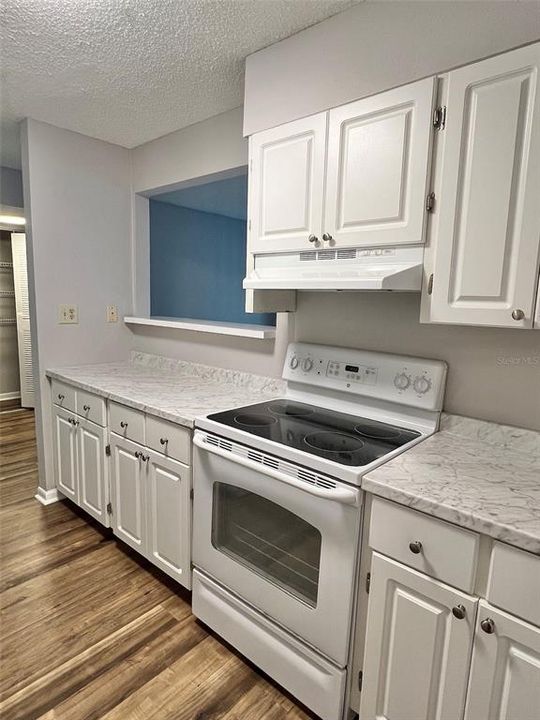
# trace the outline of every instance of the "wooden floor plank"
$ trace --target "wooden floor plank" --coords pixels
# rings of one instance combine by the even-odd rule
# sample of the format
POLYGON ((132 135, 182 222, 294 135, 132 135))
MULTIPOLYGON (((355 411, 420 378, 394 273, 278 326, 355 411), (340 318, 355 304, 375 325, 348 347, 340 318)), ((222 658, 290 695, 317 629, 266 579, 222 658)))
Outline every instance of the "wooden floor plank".
POLYGON ((116 540, 114 536, 67 501, 44 507, 33 498, 38 480, 33 412, 22 411, 0 413, 0 555, 2 566, 0 582, 0 717, 4 720, 262 720, 306 720, 315 718, 193 618, 189 594, 116 540))

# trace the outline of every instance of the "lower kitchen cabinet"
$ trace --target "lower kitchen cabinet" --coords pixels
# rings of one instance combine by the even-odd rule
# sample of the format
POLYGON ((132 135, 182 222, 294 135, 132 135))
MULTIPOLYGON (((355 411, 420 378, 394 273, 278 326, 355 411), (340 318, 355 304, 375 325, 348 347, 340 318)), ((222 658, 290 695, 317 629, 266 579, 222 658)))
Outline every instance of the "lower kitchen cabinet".
POLYGON ((56 479, 58 489, 63 495, 78 504, 77 458, 75 414, 58 407, 54 407, 53 411, 54 435, 54 459, 56 479))
POLYGON ((484 601, 480 601, 473 655, 468 698, 465 716, 466 720, 536 720, 540 717, 540 629, 493 607, 484 601))
MULTIPOLYGON (((462 718, 467 686, 469 662, 473 638, 477 602, 475 598, 374 552, 371 567, 371 577, 360 711, 361 720, 458 720, 462 718)), ((477 720, 483 716, 474 716, 477 720)))
POLYGON ((111 434, 112 478, 112 522, 114 533, 127 544, 138 551, 169 575, 189 589, 191 585, 191 500, 190 496, 191 478, 189 467, 129 440, 111 434))
POLYGON ((103 524, 108 525, 107 505, 108 501, 108 466, 105 453, 107 433, 106 429, 88 420, 77 419, 76 424, 78 467, 78 484, 79 506, 103 524))

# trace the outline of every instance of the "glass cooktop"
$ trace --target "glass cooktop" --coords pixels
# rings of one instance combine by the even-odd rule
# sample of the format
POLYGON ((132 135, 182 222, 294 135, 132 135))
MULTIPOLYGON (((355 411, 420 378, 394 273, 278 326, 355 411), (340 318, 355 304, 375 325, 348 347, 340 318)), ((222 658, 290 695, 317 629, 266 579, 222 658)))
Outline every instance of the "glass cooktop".
POLYGON ((284 445, 348 466, 364 466, 419 436, 418 432, 371 420, 288 400, 275 400, 208 415, 211 420, 284 445))

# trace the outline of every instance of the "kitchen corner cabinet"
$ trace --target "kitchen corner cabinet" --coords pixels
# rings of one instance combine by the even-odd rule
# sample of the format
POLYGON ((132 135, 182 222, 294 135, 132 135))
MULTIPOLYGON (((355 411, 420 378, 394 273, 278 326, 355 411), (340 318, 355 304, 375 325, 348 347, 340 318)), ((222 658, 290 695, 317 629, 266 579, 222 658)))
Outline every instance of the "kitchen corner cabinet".
POLYGON ((435 181, 437 189, 431 236, 431 259, 426 258, 426 281, 422 302, 422 321, 523 328, 533 327, 538 280, 540 247, 540 89, 539 84, 540 44, 536 43, 450 72, 443 79, 446 110, 445 129, 438 134, 435 181))
POLYGON ((468 663, 473 637, 477 602, 475 598, 375 553, 372 562, 372 580, 369 599, 363 687, 361 698, 360 716, 363 720, 409 718, 417 720, 433 718, 448 720, 460 718, 463 710, 468 680, 468 663))
POLYGON ((356 247, 390 244, 419 244, 424 242, 425 207, 430 158, 435 78, 430 78, 256 134, 250 138, 249 216, 249 253, 278 253, 334 247, 356 247))

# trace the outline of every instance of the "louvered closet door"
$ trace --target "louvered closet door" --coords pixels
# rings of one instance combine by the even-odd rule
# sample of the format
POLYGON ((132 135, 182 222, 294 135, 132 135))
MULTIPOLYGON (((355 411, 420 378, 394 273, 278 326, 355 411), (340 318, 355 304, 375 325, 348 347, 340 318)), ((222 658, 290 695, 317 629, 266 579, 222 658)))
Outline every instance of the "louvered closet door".
POLYGON ((26 249, 26 236, 22 233, 12 233, 11 237, 12 241, 13 271, 15 292, 17 327, 19 365, 21 396, 21 403, 23 407, 34 407, 34 383, 32 357, 32 350, 30 325, 27 264, 26 249))
POLYGON ((528 328, 532 327, 538 275, 540 219, 540 43, 532 45, 448 73, 447 125, 441 136, 444 144, 441 163, 441 190, 436 206, 435 256, 434 260, 430 320, 436 322, 528 328))

